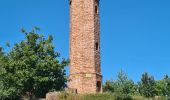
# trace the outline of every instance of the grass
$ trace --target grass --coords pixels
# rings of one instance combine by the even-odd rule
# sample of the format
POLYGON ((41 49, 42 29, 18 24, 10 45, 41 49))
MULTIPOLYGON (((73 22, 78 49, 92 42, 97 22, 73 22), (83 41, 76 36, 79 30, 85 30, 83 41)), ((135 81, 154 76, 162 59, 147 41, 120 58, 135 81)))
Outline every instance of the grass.
POLYGON ((74 94, 62 93, 57 100, 115 100, 113 95, 111 94, 103 93, 105 94, 74 94))
POLYGON ((122 96, 118 95, 116 95, 109 93, 95 94, 69 94, 64 92, 62 93, 61 94, 57 100, 144 100, 144 99, 140 97, 140 99, 137 98, 139 97, 135 97, 134 99, 129 96, 120 95, 122 96))
POLYGON ((170 99, 169 99, 165 97, 161 97, 149 98, 145 98, 141 96, 131 96, 121 95, 117 95, 109 93, 95 94, 69 94, 64 92, 55 100, 170 100, 170 99))

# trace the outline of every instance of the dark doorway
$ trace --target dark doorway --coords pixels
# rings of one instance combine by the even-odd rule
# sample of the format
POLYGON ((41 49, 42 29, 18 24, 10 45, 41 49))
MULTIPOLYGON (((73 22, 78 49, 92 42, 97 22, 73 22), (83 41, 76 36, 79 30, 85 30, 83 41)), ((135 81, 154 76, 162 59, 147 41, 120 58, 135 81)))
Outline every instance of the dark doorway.
POLYGON ((101 92, 101 82, 99 81, 98 80, 96 84, 97 88, 97 92, 101 92))

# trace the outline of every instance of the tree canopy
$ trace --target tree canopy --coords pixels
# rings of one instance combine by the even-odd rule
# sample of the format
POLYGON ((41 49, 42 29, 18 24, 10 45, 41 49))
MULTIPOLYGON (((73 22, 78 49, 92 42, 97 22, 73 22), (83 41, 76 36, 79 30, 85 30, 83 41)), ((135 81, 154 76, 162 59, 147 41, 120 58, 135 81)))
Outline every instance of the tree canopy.
POLYGON ((15 44, 11 51, 10 51, 5 57, 1 47, 0 50, 0 69, 2 73, 0 73, 0 78, 1 84, 4 87, 0 89, 1 94, 0 96, 6 98, 14 99, 18 96, 41 97, 44 97, 47 92, 52 91, 56 91, 64 89, 66 85, 65 69, 64 68, 67 64, 68 62, 64 59, 61 61, 59 61, 60 54, 54 50, 54 45, 52 44, 53 38, 51 35, 46 38, 44 36, 40 35, 37 33, 39 29, 35 27, 32 31, 28 32, 26 32, 23 28, 22 31, 25 35, 25 39, 19 43, 15 44), (1 60, 2 59, 7 59, 5 60, 1 60))

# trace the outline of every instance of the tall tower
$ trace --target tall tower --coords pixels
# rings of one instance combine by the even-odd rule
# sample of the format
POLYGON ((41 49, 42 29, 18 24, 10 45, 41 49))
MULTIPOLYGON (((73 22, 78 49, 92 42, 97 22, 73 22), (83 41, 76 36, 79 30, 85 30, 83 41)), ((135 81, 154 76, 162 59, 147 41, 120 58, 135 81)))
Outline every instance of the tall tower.
POLYGON ((70 0, 70 69, 69 84, 69 88, 77 91, 77 93, 93 93, 102 92, 102 78, 100 64, 100 35, 99 6, 99 0, 70 0))

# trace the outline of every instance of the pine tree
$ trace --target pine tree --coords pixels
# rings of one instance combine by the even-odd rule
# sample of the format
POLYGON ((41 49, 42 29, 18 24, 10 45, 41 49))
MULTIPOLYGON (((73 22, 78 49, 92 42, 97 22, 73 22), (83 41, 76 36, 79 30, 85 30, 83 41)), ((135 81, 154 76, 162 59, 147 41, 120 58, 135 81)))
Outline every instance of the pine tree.
POLYGON ((144 73, 143 75, 142 73, 142 77, 140 82, 139 83, 139 91, 142 96, 149 97, 154 97, 156 95, 156 91, 155 87, 156 83, 153 76, 149 76, 148 73, 144 73))

